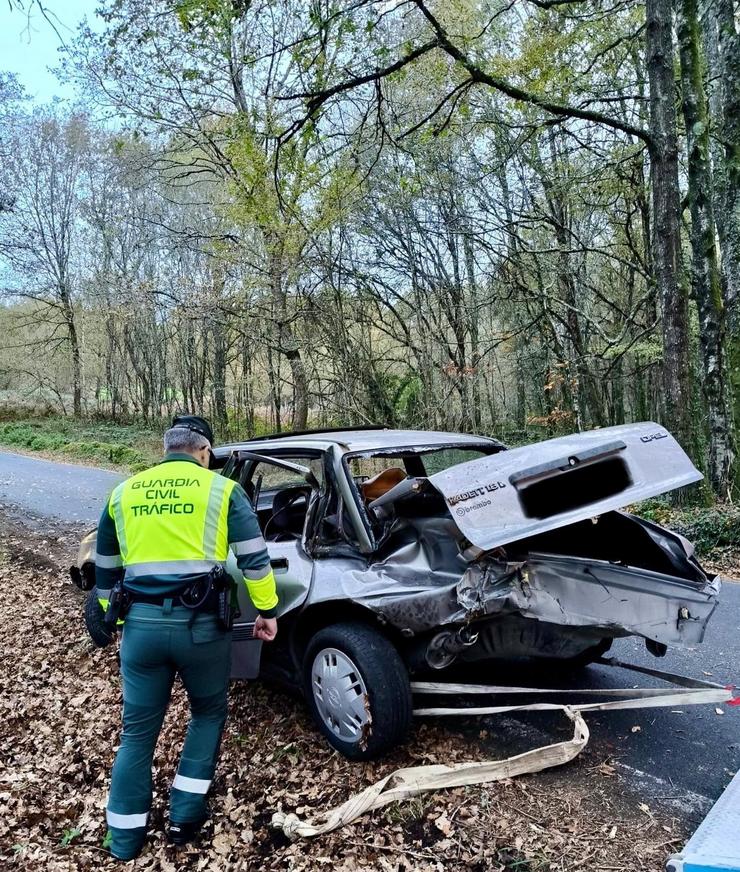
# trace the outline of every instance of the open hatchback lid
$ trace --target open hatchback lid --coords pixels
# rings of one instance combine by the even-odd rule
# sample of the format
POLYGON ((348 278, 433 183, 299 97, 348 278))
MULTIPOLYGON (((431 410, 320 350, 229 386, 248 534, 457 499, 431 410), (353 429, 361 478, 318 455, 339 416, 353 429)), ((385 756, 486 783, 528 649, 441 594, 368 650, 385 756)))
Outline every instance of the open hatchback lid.
POLYGON ((431 485, 444 497, 447 509, 461 533, 481 552, 489 551, 505 544, 564 526, 697 482, 703 478, 674 438, 659 424, 644 422, 579 433, 501 452, 451 467, 426 479, 405 480, 372 503, 372 509, 398 501, 431 485))

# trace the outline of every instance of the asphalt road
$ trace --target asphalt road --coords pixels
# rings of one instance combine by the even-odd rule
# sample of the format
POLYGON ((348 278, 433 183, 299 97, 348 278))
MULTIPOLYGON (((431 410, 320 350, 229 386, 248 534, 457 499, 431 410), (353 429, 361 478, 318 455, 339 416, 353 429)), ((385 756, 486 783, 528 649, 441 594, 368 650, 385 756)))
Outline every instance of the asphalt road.
POLYGON ((0 506, 7 504, 38 516, 52 518, 72 523, 79 522, 96 523, 104 506, 107 497, 114 486, 124 478, 121 474, 101 469, 57 462, 0 451, 0 506))
MULTIPOLYGON (((657 805, 689 824, 696 827, 740 767, 740 706, 716 706, 708 705, 669 708, 586 713, 585 717, 591 734, 588 749, 592 765, 604 762, 614 766, 633 788, 633 794, 652 807, 657 805)), ((723 585, 720 602, 709 623, 704 642, 690 649, 670 648, 664 658, 655 658, 646 650, 642 640, 635 638, 616 640, 608 656, 630 663, 729 685, 740 684, 740 583, 726 581, 723 585)), ((488 683, 557 688, 670 687, 655 679, 625 670, 595 664, 573 674, 556 673, 544 663, 528 665, 502 664, 495 674, 485 676, 488 683)), ((563 716, 540 713, 522 713, 514 716, 485 718, 492 748, 500 743, 509 755, 565 737, 573 731, 563 716)), ((588 698, 563 696, 546 701, 592 702, 588 698)), ((484 676, 468 673, 467 680, 480 681, 484 676)), ((512 704, 523 701, 521 697, 507 700, 512 704)))
MULTIPOLYGON (((686 822, 697 824, 740 766, 740 707, 722 706, 722 716, 711 705, 671 709, 662 709, 588 714, 587 721, 591 732, 590 753, 595 761, 611 761, 647 804, 664 805, 686 822)), ((43 460, 9 453, 0 453, 0 504, 35 516, 66 522, 95 523, 109 493, 122 476, 112 472, 43 460)), ((725 582, 717 612, 710 621, 704 643, 692 649, 671 649, 665 658, 655 659, 638 639, 617 640, 609 654, 622 660, 728 684, 740 683, 740 583, 725 582)), ((612 687, 657 686, 656 680, 595 664, 574 677, 557 674, 544 664, 533 667, 503 664, 487 677, 490 682, 555 687, 612 687)), ((560 739, 570 730, 560 717, 535 712, 509 717, 489 718, 485 724, 492 745, 501 750, 513 752, 549 742, 555 735, 560 739)), ((460 728, 478 731, 480 720, 460 728)))

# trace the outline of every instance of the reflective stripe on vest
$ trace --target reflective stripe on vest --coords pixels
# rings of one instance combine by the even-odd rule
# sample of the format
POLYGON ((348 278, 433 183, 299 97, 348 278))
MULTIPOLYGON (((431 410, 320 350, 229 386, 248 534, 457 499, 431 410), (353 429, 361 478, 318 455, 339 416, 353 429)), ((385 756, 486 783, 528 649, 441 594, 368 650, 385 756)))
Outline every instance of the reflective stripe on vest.
POLYGON ((218 563, 225 563, 228 553, 228 508, 231 493, 235 485, 233 481, 188 461, 171 461, 137 474, 121 484, 113 491, 109 504, 109 512, 115 524, 126 578, 135 578, 148 575, 179 575, 205 573, 218 563))

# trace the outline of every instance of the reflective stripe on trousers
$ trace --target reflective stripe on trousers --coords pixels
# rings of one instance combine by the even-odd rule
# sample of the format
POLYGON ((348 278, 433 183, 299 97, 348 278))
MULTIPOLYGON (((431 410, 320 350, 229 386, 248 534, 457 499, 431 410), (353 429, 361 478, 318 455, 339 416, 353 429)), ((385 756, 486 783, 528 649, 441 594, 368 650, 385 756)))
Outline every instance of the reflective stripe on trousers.
POLYGON ((120 814, 107 809, 106 812, 106 819, 109 826, 121 829, 132 829, 145 827, 148 819, 148 812, 131 814, 120 814))
POLYGON ((206 794, 211 784, 211 780, 193 778, 181 775, 178 772, 173 782, 173 788, 186 792, 196 794, 206 794))

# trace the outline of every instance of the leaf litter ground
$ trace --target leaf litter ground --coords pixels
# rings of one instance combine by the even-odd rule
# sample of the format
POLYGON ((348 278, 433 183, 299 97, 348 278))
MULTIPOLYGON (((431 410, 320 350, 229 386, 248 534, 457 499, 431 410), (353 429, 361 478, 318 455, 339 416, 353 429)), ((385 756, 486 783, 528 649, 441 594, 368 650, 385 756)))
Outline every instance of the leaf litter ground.
MULTIPOLYGON (((498 737, 474 720, 419 722, 406 746, 376 763, 351 763, 329 749, 316 732, 301 701, 259 684, 232 684, 229 716, 211 800, 213 815, 197 847, 182 850, 167 845, 163 836, 167 798, 187 720, 187 702, 178 685, 155 753, 154 802, 147 848, 128 868, 174 872, 178 870, 371 870, 565 872, 571 870, 658 870, 686 836, 681 823, 648 807, 629 791, 609 759, 589 748, 570 766, 497 784, 438 792, 385 809, 325 837, 292 843, 269 826, 273 811, 280 809, 306 817, 339 803, 396 768, 415 764, 485 759, 497 751, 498 737)), ((66 575, 82 531, 54 523, 52 529, 6 513, 0 520, 0 581, 4 598, 0 613, 0 864, 26 870, 109 870, 122 867, 102 849, 109 773, 119 737, 121 696, 116 649, 95 650, 87 637, 81 617, 82 596, 66 575)), ((504 755, 533 747, 526 734, 506 737, 504 755)), ((517 723, 507 719, 501 730, 517 731, 517 723)))

